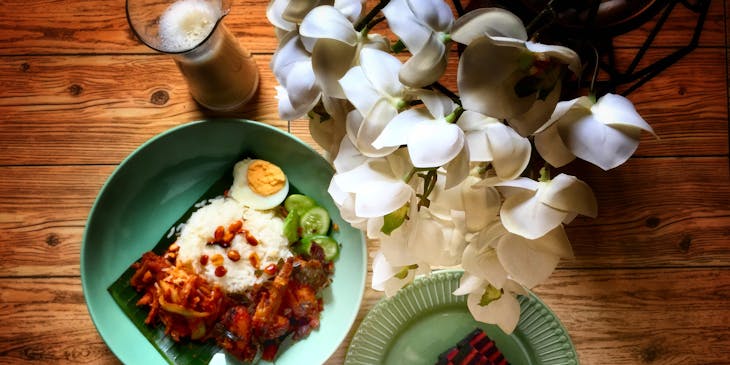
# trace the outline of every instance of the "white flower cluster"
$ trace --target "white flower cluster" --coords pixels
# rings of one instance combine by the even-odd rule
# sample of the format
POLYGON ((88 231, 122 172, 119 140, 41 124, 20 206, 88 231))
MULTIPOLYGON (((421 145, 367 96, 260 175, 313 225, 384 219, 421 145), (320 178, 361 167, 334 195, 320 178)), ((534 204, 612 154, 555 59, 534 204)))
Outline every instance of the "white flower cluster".
POLYGON ((456 19, 450 7, 442 0, 383 0, 367 14, 360 0, 271 0, 267 15, 281 42, 270 65, 278 81, 277 94, 281 118, 292 120, 308 116, 312 135, 331 157, 336 171, 328 190, 346 220, 380 242, 382 247, 373 259, 373 288, 393 294, 419 274, 427 274, 434 268, 460 266, 466 271, 456 295, 468 295, 468 307, 477 320, 498 325, 510 334, 519 320, 519 305, 515 296, 547 279, 562 258, 572 257, 572 250, 563 227, 578 215, 597 216, 596 200, 589 186, 577 178, 563 174, 551 178, 545 174, 538 180, 522 177, 530 161, 533 147, 548 164, 559 168, 577 157, 607 170, 625 162, 637 148, 641 130, 654 133, 626 98, 608 93, 596 102, 588 97, 560 102, 561 82, 569 73, 580 74, 582 65, 577 54, 569 48, 530 42, 522 20, 506 10, 495 8, 476 9, 456 19), (458 58, 457 95, 436 86, 447 66, 453 41, 466 47, 458 58), (397 58, 388 38, 373 33, 372 27, 383 19, 408 52, 397 58))

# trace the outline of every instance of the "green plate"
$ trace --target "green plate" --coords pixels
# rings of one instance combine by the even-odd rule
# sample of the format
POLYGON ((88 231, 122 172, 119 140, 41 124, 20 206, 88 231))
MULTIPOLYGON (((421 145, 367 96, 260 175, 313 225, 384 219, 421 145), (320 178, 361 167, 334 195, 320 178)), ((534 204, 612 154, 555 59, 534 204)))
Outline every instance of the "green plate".
POLYGON ((495 343, 507 360, 514 365, 577 365, 577 355, 566 330, 548 307, 533 294, 529 297, 519 297, 521 316, 516 330, 509 336, 495 326, 475 321, 468 310, 465 296, 455 296, 451 294, 459 285, 459 280, 463 272, 455 270, 445 270, 418 279, 392 297, 380 301, 365 318, 354 336, 347 353, 345 365, 385 365, 434 364, 440 354, 456 344, 475 328, 482 328, 495 343))
POLYGON ((146 251, 150 250, 169 229, 223 174, 232 172, 233 164, 244 157, 255 157, 271 161, 283 169, 295 189, 311 196, 326 208, 340 228, 336 236, 342 247, 331 286, 324 294, 325 305, 320 328, 305 339, 284 350, 277 358, 276 364, 317 364, 327 360, 345 337, 356 317, 364 291, 367 262, 365 241, 362 233, 343 221, 326 190, 334 170, 318 153, 291 135, 265 124, 243 120, 224 119, 194 122, 172 129, 149 140, 124 160, 103 186, 89 214, 81 250, 81 276, 84 294, 90 315, 101 336, 119 359, 128 364, 163 364, 168 363, 140 332, 115 302, 107 289, 124 271, 146 251))

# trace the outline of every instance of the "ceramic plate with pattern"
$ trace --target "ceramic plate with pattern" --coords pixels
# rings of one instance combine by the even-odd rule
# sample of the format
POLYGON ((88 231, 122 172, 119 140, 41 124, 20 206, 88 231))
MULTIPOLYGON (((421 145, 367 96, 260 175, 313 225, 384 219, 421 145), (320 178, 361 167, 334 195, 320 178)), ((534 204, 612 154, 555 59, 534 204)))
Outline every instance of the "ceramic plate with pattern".
POLYGON ((440 354, 454 345, 477 327, 483 329, 510 363, 516 365, 574 365, 578 363, 577 354, 566 330, 551 310, 533 294, 528 297, 519 297, 521 316, 516 330, 509 336, 497 327, 475 321, 469 312, 466 303, 466 296, 455 296, 451 294, 458 286, 462 271, 450 270, 435 273, 430 276, 420 278, 392 297, 380 301, 368 314, 358 329, 349 347, 345 365, 404 364, 434 364, 440 354))

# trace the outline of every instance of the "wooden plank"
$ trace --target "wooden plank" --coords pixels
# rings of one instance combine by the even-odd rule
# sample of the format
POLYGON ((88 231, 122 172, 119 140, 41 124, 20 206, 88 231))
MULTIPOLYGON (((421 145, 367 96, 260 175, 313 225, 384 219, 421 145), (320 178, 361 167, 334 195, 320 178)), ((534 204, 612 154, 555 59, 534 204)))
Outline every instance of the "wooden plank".
MULTIPOLYGON (((580 164, 572 165, 568 171, 583 179, 593 188, 599 202, 599 216, 595 219, 580 218, 567 227, 577 258, 561 262, 563 267, 584 268, 691 266, 727 265, 730 259, 726 244, 730 239, 730 183, 727 158, 668 158, 632 159, 625 165, 608 173, 580 164), (645 184, 644 181, 659 181, 659 184, 645 184)), ((89 210, 99 190, 115 166, 36 166, 14 167, 0 167, 0 235, 3 239, 0 243, 5 259, 0 261, 0 276, 79 275, 78 262, 83 230, 89 210)))
POLYGON ((256 57, 260 80, 258 92, 250 102, 240 111, 225 113, 210 112, 198 106, 189 94, 184 79, 172 60, 165 56, 149 56, 47 57, 5 58, 0 61, 0 79, 5 80, 0 95, 0 165, 45 164, 76 164, 83 163, 104 164, 117 163, 138 146, 151 137, 170 128, 190 121, 219 117, 232 117, 256 120, 285 129, 288 122, 280 120, 276 109, 275 80, 268 66, 270 60, 269 56, 256 57))
POLYGON ((115 364, 119 363, 98 334, 87 312, 79 277, 73 278, 7 279, 0 279, 0 313, 7 325, 0 335, 0 364, 78 364, 83 363, 106 364, 115 364))
POLYGON ((568 225, 567 230, 574 248, 576 259, 562 262, 565 267, 639 267, 699 265, 727 265, 727 244, 730 240, 730 176, 727 157, 715 158, 692 158, 630 159, 626 164, 608 172, 582 162, 575 162, 565 170, 587 182, 593 189, 598 201, 598 215, 596 219, 580 218, 568 225))
POLYGON ((730 298, 727 294, 730 289, 730 270, 726 267, 721 269, 597 270, 559 270, 545 283, 534 290, 557 315, 569 332, 577 350, 581 365, 627 364, 727 364, 727 350, 730 346, 730 309, 730 298))
MULTIPOLYGON (((132 33, 127 23, 124 10, 124 1, 83 0, 70 2, 47 0, 30 1, 11 0, 3 2, 5 17, 0 18, 0 55, 103 53, 151 53, 152 51, 140 43, 132 33)), ((272 53, 276 45, 274 31, 265 16, 268 1, 243 0, 234 2, 230 13, 224 21, 245 46, 255 53, 272 53)), ((665 46, 679 46, 686 44, 697 16, 679 4, 656 43, 665 46)), ((700 42, 702 46, 717 47, 724 46, 724 23, 722 1, 712 1, 712 7, 700 42)), ((643 43, 653 24, 649 24, 619 38, 620 45, 635 47, 643 43)), ((377 2, 370 0, 369 7, 377 2)))
MULTIPOLYGON (((726 350, 730 345, 730 328, 724 325, 730 321, 730 297, 725 294, 730 288, 730 269, 559 270, 547 281, 533 291, 555 312, 567 329, 576 347, 582 365, 658 363, 667 364, 720 364, 726 361, 726 350)), ((94 329, 86 310, 78 278, 19 278, 15 279, 0 279, 0 312, 5 320, 7 330, 0 334, 0 362, 25 364, 36 363, 118 363, 94 329), (75 347, 67 338, 74 338, 75 347)), ((383 295, 368 288, 353 330, 327 364, 342 364, 352 335, 364 316, 383 295)))

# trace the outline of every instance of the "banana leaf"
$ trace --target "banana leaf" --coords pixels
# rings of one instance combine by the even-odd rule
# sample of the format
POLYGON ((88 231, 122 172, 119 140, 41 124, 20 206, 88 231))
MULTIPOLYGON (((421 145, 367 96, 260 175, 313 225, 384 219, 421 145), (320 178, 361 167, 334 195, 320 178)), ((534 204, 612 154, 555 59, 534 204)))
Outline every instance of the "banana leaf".
MULTIPOLYGON (((139 330, 159 352, 166 361, 171 364, 208 364, 213 356, 222 349, 212 340, 205 342, 182 341, 178 342, 173 341, 170 337, 165 335, 163 325, 149 326, 144 323, 148 311, 144 308, 136 305, 142 294, 135 291, 130 284, 130 280, 135 270, 131 268, 131 262, 130 267, 114 282, 107 289, 115 301, 139 330)), ((187 221, 193 212, 198 209, 194 205, 186 211, 160 239, 155 246, 149 249, 158 254, 162 254, 177 238, 176 234, 169 234, 170 230, 187 221)), ((198 202, 219 196, 232 185, 231 174, 226 174, 218 180, 197 200, 198 202)))

